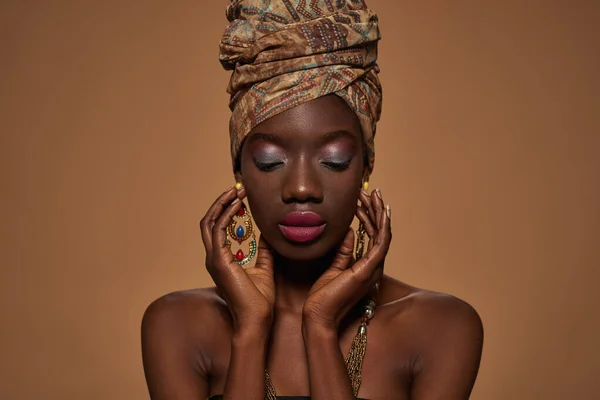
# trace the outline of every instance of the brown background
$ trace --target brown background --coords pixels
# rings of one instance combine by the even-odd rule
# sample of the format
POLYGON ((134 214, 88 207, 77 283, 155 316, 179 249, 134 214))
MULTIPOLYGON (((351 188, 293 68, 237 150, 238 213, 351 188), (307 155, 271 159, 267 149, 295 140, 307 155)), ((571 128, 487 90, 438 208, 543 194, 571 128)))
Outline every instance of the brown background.
MULTIPOLYGON (((216 195, 233 183, 228 152, 226 74, 217 62, 217 44, 225 24, 224 1, 47 1, 5 0, 0 3, 1 198, 0 353, 0 399, 147 399, 140 355, 139 326, 144 307, 161 294, 180 289, 209 285, 197 223, 216 195)), ((393 208, 395 238, 386 268, 390 274, 409 283, 457 295, 475 306, 485 322, 486 338, 482 366, 472 399, 593 399, 600 391, 599 312, 600 245, 599 3, 594 1, 438 1, 420 2, 371 0, 369 5, 380 14, 383 36, 380 61, 385 92, 384 115, 379 127, 373 187, 380 187, 393 208)))

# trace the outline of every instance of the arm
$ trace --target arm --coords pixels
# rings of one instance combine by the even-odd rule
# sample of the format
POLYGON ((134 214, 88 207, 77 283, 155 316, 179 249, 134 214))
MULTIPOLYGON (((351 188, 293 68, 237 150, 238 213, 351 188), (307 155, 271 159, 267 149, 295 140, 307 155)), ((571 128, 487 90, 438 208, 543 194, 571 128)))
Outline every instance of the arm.
POLYGON ((351 228, 340 246, 331 266, 313 285, 303 309, 303 334, 308 360, 311 395, 313 399, 341 400, 355 399, 351 383, 344 360, 339 347, 338 330, 341 320, 373 287, 382 277, 384 261, 391 242, 391 211, 389 207, 385 207, 379 191, 373 192, 370 197, 364 190, 361 194, 362 206, 357 209, 357 214, 369 237, 368 252, 356 263, 353 258, 354 234, 351 228))
POLYGON ((233 218, 242 207, 241 199, 245 198, 245 189, 230 188, 221 195, 209 210, 201 222, 201 233, 206 250, 206 266, 229 310, 231 318, 232 335, 230 360, 223 398, 228 399, 263 400, 265 395, 265 371, 268 342, 273 316, 274 301, 273 258, 272 250, 266 241, 261 237, 259 241, 257 259, 254 266, 245 269, 236 262, 227 244, 226 231, 233 218))
POLYGON ((355 399, 346 367, 345 362, 339 347, 339 341, 338 334, 336 329, 329 329, 305 322, 303 325, 303 335, 307 354, 309 371, 309 376, 311 395, 312 399, 327 399, 332 400, 355 399))
POLYGON ((483 326, 478 314, 470 305, 450 296, 438 296, 433 307, 429 304, 424 307, 431 309, 423 312, 431 317, 432 324, 428 329, 421 344, 422 350, 420 356, 415 365, 415 373, 411 393, 411 399, 418 400, 463 400, 468 399, 476 379, 481 358, 483 341, 483 326))
POLYGON ((248 328, 234 334, 231 347, 231 355, 224 392, 223 399, 250 399, 263 400, 265 397, 265 376, 266 360, 270 325, 262 328, 248 328))

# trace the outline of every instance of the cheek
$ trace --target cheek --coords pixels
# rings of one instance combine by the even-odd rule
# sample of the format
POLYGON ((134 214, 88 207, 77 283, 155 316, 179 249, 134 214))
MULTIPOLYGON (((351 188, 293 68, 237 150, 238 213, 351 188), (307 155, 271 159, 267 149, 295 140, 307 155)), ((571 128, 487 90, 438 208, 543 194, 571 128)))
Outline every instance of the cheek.
POLYGON ((337 191, 335 194, 334 206, 335 206, 340 217, 345 216, 344 220, 352 219, 356 211, 358 200, 360 188, 358 185, 355 188, 354 185, 351 187, 346 187, 337 191))
POLYGON ((361 162, 357 162, 357 156, 347 170, 337 174, 328 174, 325 183, 327 187, 331 188, 330 191, 338 197, 345 197, 353 194, 357 196, 362 186, 363 167, 361 162))
POLYGON ((327 187, 325 194, 329 199, 328 201, 330 209, 340 223, 345 228, 350 224, 354 217, 357 207, 360 190, 362 186, 362 171, 357 171, 349 174, 343 179, 333 179, 327 187))
POLYGON ((257 177, 255 176, 244 176, 244 183, 247 195, 246 201, 249 206, 254 221, 260 231, 264 232, 266 228, 272 225, 272 221, 270 221, 274 214, 268 210, 273 210, 273 203, 272 199, 277 196, 276 189, 276 183, 271 179, 252 179, 257 177))

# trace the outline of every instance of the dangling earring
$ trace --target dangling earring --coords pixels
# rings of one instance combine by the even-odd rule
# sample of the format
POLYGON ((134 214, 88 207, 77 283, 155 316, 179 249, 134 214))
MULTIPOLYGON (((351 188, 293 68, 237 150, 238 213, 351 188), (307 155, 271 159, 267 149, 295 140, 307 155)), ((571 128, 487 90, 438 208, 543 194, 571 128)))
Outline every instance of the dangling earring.
POLYGON ((240 247, 243 242, 251 238, 251 239, 247 256, 240 248, 234 255, 233 253, 236 262, 241 265, 246 265, 255 257, 257 250, 257 245, 250 213, 248 211, 244 203, 242 203, 242 207, 232 219, 227 229, 227 235, 226 244, 231 252, 232 241, 236 241, 240 247))
MULTIPOLYGON (((359 222, 358 228, 356 232, 357 238, 355 253, 355 260, 358 261, 363 257, 364 253, 365 236, 366 232, 363 223, 359 222)), ((369 187, 369 183, 367 179, 363 184, 363 188, 366 192, 369 187)))
POLYGON ((358 228, 356 232, 357 236, 357 240, 355 252, 355 260, 357 261, 361 259, 363 257, 364 253, 365 236, 366 232, 364 226, 362 222, 360 222, 358 228))

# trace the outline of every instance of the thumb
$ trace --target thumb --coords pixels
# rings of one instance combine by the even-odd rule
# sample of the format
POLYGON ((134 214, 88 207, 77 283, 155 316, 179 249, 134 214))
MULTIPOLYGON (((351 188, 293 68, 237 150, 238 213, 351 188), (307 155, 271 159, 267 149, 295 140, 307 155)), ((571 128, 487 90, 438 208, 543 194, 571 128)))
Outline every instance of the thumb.
POLYGON ((350 266, 353 260, 354 238, 355 236, 353 228, 349 228, 347 233, 338 249, 331 266, 331 269, 345 270, 350 266))
POLYGON ((263 236, 261 235, 259 239, 257 259, 255 265, 256 268, 261 268, 267 270, 272 273, 273 271, 274 258, 273 255, 273 249, 263 236))

